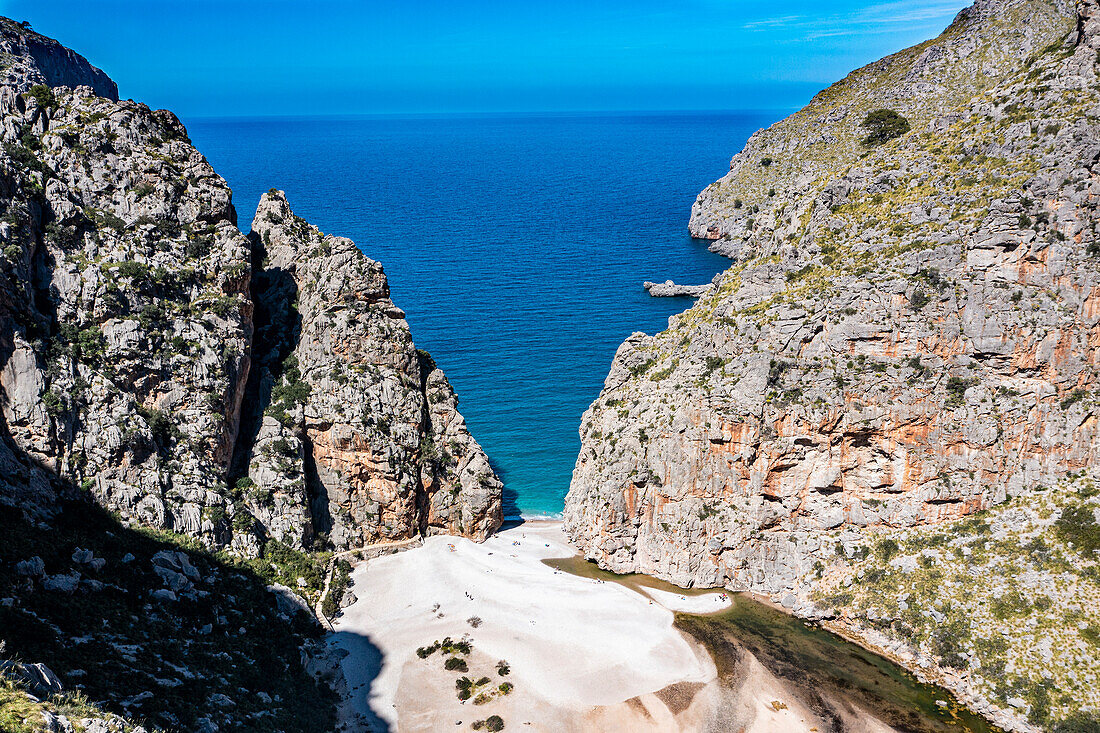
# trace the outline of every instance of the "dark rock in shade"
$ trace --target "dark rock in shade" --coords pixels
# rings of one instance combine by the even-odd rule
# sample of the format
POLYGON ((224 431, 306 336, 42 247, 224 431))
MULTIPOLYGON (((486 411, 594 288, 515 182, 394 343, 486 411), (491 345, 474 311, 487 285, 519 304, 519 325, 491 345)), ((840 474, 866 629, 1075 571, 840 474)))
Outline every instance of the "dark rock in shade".
POLYGON ((15 567, 16 574, 20 576, 29 577, 39 577, 45 574, 45 566, 41 557, 35 556, 26 560, 18 562, 15 567))
POLYGON ((40 663, 24 663, 6 660, 0 660, 0 672, 16 677, 26 684, 30 692, 40 697, 48 697, 63 691, 63 686, 55 673, 47 665, 40 663))

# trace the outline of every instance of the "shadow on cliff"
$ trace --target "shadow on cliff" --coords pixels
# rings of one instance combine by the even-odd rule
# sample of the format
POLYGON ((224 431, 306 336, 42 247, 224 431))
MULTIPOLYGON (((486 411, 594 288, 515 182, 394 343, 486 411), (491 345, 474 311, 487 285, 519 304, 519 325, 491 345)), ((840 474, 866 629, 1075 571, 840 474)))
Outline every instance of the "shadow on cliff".
POLYGON ((490 466, 502 483, 502 513, 504 521, 502 528, 518 526, 524 522, 518 504, 518 493, 513 489, 509 488, 508 472, 489 457, 490 466))
POLYGON ((264 412, 270 403, 273 386, 282 375, 284 362, 297 346, 301 336, 301 317, 294 305, 298 290, 292 274, 279 268, 263 268, 267 250, 254 232, 247 235, 251 245, 252 275, 249 292, 253 303, 253 334, 250 349, 250 368, 242 403, 240 424, 230 469, 231 480, 247 475, 252 452, 263 420, 264 412))
MULTIPOLYGON (((305 614, 285 617, 255 562, 233 561, 203 549, 195 539, 128 525, 97 504, 88 492, 56 473, 58 469, 20 447, 0 415, 0 596, 15 602, 0 604, 0 636, 5 656, 47 664, 67 690, 78 690, 108 710, 165 730, 197 730, 209 719, 223 725, 231 720, 254 719, 286 731, 330 730, 335 718, 335 695, 306 674, 302 661, 302 642, 321 638, 321 628, 305 614), (169 593, 151 558, 183 550, 197 571, 169 593), (37 557, 42 561, 39 575, 18 572, 16 564, 37 557), (230 711, 200 704, 218 694, 234 702, 230 711), (166 680, 155 696, 143 698, 151 679, 166 680)), ((38 370, 48 391, 70 361, 90 361, 72 325, 60 322, 51 279, 57 264, 41 237, 43 212, 35 209, 31 215, 28 290, 15 290, 11 276, 0 282, 0 371, 6 368, 14 353, 16 333, 35 346, 38 370)), ((49 438, 60 456, 79 425, 80 393, 66 391, 49 438)), ((165 448, 154 430, 153 445, 134 446, 135 451, 165 448)))
MULTIPOLYGON (((288 361, 300 343, 302 319, 297 307, 298 287, 292 272, 280 268, 264 266, 267 256, 266 248, 258 235, 252 232, 247 235, 251 245, 252 279, 250 285, 250 294, 253 304, 253 336, 250 351, 251 364, 242 402, 240 424, 227 481, 232 487, 240 478, 248 476, 249 467, 266 410, 271 404, 273 388, 286 372, 288 361)), ((331 530, 332 522, 326 494, 321 488, 307 432, 299 429, 299 437, 303 442, 303 468, 306 478, 313 533, 326 533, 331 530)))
POLYGON ((392 730, 390 725, 381 715, 383 702, 371 698, 378 694, 376 683, 385 662, 382 652, 369 636, 342 630, 330 634, 327 640, 329 646, 345 650, 349 655, 341 661, 345 681, 347 685, 348 700, 351 710, 361 716, 358 721, 343 721, 350 724, 351 730, 375 733, 388 733, 392 730), (364 724, 365 728, 357 727, 364 724))

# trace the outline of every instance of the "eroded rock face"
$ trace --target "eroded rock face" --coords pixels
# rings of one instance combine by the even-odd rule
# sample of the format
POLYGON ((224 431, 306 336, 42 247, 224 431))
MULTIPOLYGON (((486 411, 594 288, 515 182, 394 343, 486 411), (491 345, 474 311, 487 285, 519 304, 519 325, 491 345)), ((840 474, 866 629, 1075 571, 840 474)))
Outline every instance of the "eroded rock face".
POLYGON ((248 473, 260 492, 270 491, 303 508, 311 501, 317 531, 327 532, 338 547, 358 546, 372 542, 407 538, 419 532, 460 534, 481 540, 501 523, 500 484, 481 449, 467 431, 449 383, 428 355, 414 347, 403 312, 391 301, 382 265, 364 256, 351 240, 325 235, 293 214, 282 192, 273 191, 263 196, 252 225, 252 235, 266 262, 257 282, 257 299, 267 320, 257 341, 269 348, 262 359, 258 397, 266 409, 248 473))
POLYGON ((219 528, 210 515, 225 503, 225 476, 236 439, 240 401, 248 369, 251 322, 249 242, 237 229, 229 188, 190 144, 184 128, 171 113, 96 96, 89 87, 54 87, 45 100, 0 86, 4 150, 0 157, 0 248, 3 254, 3 341, 7 346, 0 373, 3 415, 9 439, 37 470, 94 495, 102 504, 136 520, 218 540, 219 528))
POLYGON ((208 544, 255 556, 266 537, 305 549, 323 531, 342 547, 426 532, 460 533, 481 540, 500 524, 500 483, 457 412, 454 393, 428 356, 415 350, 402 312, 391 302, 381 265, 364 257, 349 240, 324 236, 291 214, 282 195, 266 196, 257 215, 254 240, 240 234, 229 188, 192 145, 176 117, 131 101, 118 101, 114 83, 77 54, 6 19, 0 19, 0 51, 6 63, 0 102, 0 500, 48 515, 59 494, 82 491, 128 519, 199 537, 208 544))
POLYGON ((601 396, 583 416, 581 447, 565 509, 566 528, 586 554, 611 570, 648 572, 681 584, 718 585, 781 594, 813 586, 814 569, 835 553, 836 536, 823 540, 823 529, 856 535, 866 526, 904 527, 958 518, 1086 466, 1097 460, 1096 380, 1100 339, 1100 256, 1096 212, 1100 103, 1096 90, 1096 38, 1071 10, 1047 2, 985 2, 963 13, 943 39, 877 63, 820 95, 805 111, 753 138, 720 185, 724 198, 705 192, 693 211, 693 231, 716 225, 738 263, 718 281, 718 289, 653 337, 637 333, 619 348, 601 396), (944 87, 931 90, 928 118, 913 115, 911 132, 881 145, 843 156, 859 134, 846 106, 866 92, 893 103, 921 93, 912 75, 888 72, 898 58, 933 66, 944 87), (827 166, 791 169, 803 156, 778 136, 815 118, 822 140, 847 141, 827 166), (770 178, 769 214, 743 211, 760 189, 742 176, 752 155, 787 161, 770 178), (965 81, 978 59, 996 83, 965 81), (958 109, 942 109, 945 98, 963 101, 958 109), (1006 34, 1006 18, 1019 25, 1020 34, 1006 34))

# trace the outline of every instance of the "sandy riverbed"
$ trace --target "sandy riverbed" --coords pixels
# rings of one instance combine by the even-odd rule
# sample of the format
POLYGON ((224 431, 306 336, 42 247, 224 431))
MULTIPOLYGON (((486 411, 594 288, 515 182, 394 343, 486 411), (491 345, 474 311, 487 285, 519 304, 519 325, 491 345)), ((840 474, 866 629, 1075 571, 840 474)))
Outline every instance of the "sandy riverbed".
POLYGON ((353 591, 359 599, 337 619, 331 644, 347 653, 340 664, 351 694, 345 718, 361 716, 351 729, 405 731, 469 730, 472 722, 499 714, 509 730, 585 731, 703 730, 718 712, 722 719, 755 730, 809 730, 813 715, 797 706, 779 707, 772 704, 783 692, 782 685, 761 669, 749 674, 735 694, 716 683, 716 668, 704 650, 673 627, 673 609, 698 613, 723 609, 729 602, 722 594, 684 595, 645 588, 648 597, 619 584, 579 577, 547 567, 541 559, 573 555, 558 522, 530 522, 499 533, 481 545, 454 537, 431 537, 422 547, 360 564, 353 574, 353 591), (504 681, 515 686, 508 695, 494 694, 486 705, 458 701, 454 681, 464 673, 444 670, 442 653, 419 659, 415 651, 447 636, 472 641, 467 677, 491 679, 481 690, 493 690, 504 681), (511 669, 507 677, 497 674, 497 661, 505 660, 511 669))

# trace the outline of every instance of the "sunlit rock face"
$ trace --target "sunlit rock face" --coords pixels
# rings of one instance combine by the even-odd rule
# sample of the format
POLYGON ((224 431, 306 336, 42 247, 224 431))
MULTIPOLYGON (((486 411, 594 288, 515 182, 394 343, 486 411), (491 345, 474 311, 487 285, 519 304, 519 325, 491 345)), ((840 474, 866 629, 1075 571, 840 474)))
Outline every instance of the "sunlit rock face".
POLYGON ((681 584, 718 585, 777 593, 812 587, 816 570, 836 554, 836 531, 857 536, 863 527, 904 527, 950 520, 992 505, 1093 463, 1098 449, 1094 399, 1100 337, 1095 163, 1100 152, 1094 21, 1088 4, 1079 16, 1067 3, 987 1, 963 12, 942 37, 863 68, 819 95, 805 110, 755 135, 733 162, 730 174, 701 194, 692 212, 692 233, 710 236, 736 263, 694 307, 671 319, 668 330, 654 336, 635 334, 619 348, 601 396, 583 416, 582 443, 565 509, 566 528, 588 557, 615 571, 651 573, 681 584), (888 107, 908 118, 911 130, 879 145, 864 145, 866 113, 888 107))

